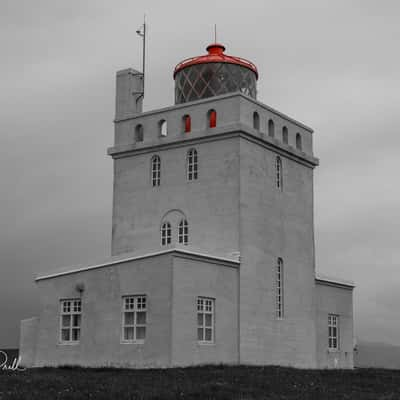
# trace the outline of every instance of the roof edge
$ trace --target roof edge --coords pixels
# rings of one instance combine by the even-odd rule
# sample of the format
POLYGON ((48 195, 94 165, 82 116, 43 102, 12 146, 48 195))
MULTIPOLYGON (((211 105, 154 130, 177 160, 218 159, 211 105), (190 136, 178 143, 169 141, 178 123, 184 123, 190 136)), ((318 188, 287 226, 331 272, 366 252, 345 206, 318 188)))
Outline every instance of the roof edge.
POLYGON ((335 278, 328 277, 324 275, 318 274, 316 274, 315 279, 316 282, 320 284, 325 284, 329 286, 341 287, 342 288, 351 289, 355 288, 355 283, 353 282, 354 281, 335 278))
POLYGON ((206 259, 238 266, 241 262, 236 259, 231 259, 226 257, 216 256, 211 254, 207 254, 194 251, 174 247, 169 249, 148 253, 138 255, 128 256, 123 257, 115 259, 111 259, 106 262, 98 264, 85 266, 67 270, 37 276, 35 279, 36 282, 61 276, 68 275, 85 271, 97 269, 113 265, 121 264, 126 262, 138 260, 157 256, 162 255, 176 253, 179 257, 179 255, 183 255, 206 259))

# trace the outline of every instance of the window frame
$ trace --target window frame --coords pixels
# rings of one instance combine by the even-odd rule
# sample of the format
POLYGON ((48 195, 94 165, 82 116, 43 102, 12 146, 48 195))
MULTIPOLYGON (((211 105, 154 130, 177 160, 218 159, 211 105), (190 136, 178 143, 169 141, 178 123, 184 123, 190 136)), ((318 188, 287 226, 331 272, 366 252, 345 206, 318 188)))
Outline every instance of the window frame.
POLYGON ((121 344, 144 344, 146 339, 148 318, 148 302, 147 295, 143 294, 138 294, 134 295, 126 295, 122 296, 121 315, 121 344), (125 332, 125 328, 133 329, 133 339, 126 339, 125 332), (145 323, 137 323, 137 313, 145 313, 145 323), (127 324, 125 319, 127 313, 133 313, 133 324, 127 324), (144 328, 144 338, 137 339, 137 328, 144 328), (128 299, 133 299, 133 308, 127 308, 126 305, 128 299), (143 300, 144 298, 144 308, 139 308, 138 305, 139 304, 138 299, 142 300, 140 303, 143 304, 143 300))
POLYGON ((168 221, 163 221, 160 228, 160 242, 162 247, 170 245, 172 242, 172 227, 170 222, 168 221), (166 226, 165 228, 163 227, 166 226))
POLYGON ((186 218, 182 218, 184 219, 181 219, 178 225, 178 242, 179 244, 188 245, 189 241, 189 226, 188 222, 186 218))
POLYGON ((153 188, 158 187, 161 185, 161 160, 160 156, 156 154, 151 157, 151 162, 150 175, 151 183, 153 188))
POLYGON ((192 148, 188 150, 186 158, 186 173, 187 181, 191 181, 198 180, 198 153, 196 149, 192 148))
POLYGON ((288 145, 289 143, 289 137, 288 128, 285 126, 283 126, 282 129, 282 141, 283 143, 288 145))
POLYGON ((143 124, 138 123, 135 127, 134 135, 135 143, 142 143, 144 140, 144 129, 143 124))
POLYGON ((214 109, 210 109, 207 114, 207 124, 209 125, 206 127, 210 129, 218 127, 217 126, 217 111, 214 109))
POLYGON ((277 260, 275 271, 275 313, 276 319, 281 320, 284 318, 284 269, 283 260, 280 256, 277 260))
POLYGON ((159 136, 162 137, 167 137, 168 135, 168 124, 166 120, 165 119, 161 119, 158 124, 159 130, 159 136))
POLYGON ((296 134, 296 149, 302 151, 303 151, 302 137, 300 133, 298 131, 296 134))
POLYGON ((260 116, 258 112, 256 111, 254 111, 253 114, 253 129, 254 129, 259 132, 260 130, 260 116))
POLYGON ((283 164, 282 159, 279 155, 277 156, 276 157, 275 163, 276 183, 276 187, 281 191, 283 191, 283 164))
POLYGON ((268 136, 274 138, 275 136, 275 124, 272 118, 270 118, 269 120, 268 118, 267 128, 268 132, 268 136))
POLYGON ((61 299, 60 302, 59 335, 59 344, 64 345, 76 345, 80 344, 81 335, 82 319, 82 298, 69 298, 67 299, 61 299), (69 327, 63 325, 63 316, 69 316, 69 327), (68 330, 69 336, 69 340, 63 340, 63 331, 68 330), (79 337, 77 340, 73 340, 73 332, 74 330, 79 332, 79 337), (79 316, 79 325, 74 325, 74 316, 79 316), (69 310, 65 311, 64 304, 69 303, 69 310), (75 303, 79 303, 79 309, 75 308, 75 303))
POLYGON ((337 314, 330 313, 329 315, 328 313, 328 350, 331 352, 335 352, 340 351, 340 316, 337 314), (335 329, 335 334, 333 334, 333 333, 335 329), (335 345, 332 344, 335 343, 335 345))
POLYGON ((213 345, 216 343, 215 338, 215 306, 216 302, 215 298, 202 296, 197 296, 196 301, 196 323, 197 343, 201 345, 213 345), (205 340, 206 334, 206 330, 211 330, 211 340, 205 340), (211 325, 206 325, 206 315, 211 315, 211 325), (211 304, 211 310, 206 310, 206 302, 210 302, 207 304, 211 304), (203 324, 199 325, 199 314, 203 315, 202 316, 202 323, 203 324), (202 339, 199 339, 199 329, 203 330, 202 331, 202 339), (199 305, 202 301, 202 310, 199 310, 199 305))
POLYGON ((185 114, 182 118, 183 133, 190 133, 191 131, 191 116, 189 114, 185 114))

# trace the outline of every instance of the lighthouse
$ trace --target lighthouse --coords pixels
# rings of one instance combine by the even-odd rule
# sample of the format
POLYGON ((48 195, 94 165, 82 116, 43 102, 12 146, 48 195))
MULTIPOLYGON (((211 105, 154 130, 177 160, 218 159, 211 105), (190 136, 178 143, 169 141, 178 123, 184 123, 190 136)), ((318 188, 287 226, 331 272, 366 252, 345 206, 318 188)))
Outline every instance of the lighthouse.
POLYGON ((353 282, 318 276, 315 263, 313 204, 313 173, 319 162, 313 151, 313 129, 264 103, 257 98, 257 81, 262 78, 253 62, 229 54, 221 43, 211 43, 203 55, 187 58, 177 64, 171 73, 175 83, 175 103, 165 108, 143 111, 144 73, 130 68, 117 72, 114 129, 114 143, 108 150, 114 170, 111 257, 102 263, 66 269, 38 276, 36 281, 44 306, 39 317, 21 322, 21 355, 26 365, 126 366, 135 368, 183 366, 214 363, 265 365, 285 365, 308 368, 353 368, 353 282))

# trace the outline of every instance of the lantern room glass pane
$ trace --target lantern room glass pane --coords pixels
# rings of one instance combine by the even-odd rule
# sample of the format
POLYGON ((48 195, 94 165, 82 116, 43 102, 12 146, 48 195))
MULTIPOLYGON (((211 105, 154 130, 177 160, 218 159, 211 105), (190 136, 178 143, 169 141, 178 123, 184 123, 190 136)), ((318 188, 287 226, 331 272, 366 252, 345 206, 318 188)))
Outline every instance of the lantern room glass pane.
POLYGON ((208 63, 189 66, 178 72, 175 78, 175 103, 177 104, 211 97, 238 91, 251 97, 256 99, 256 74, 248 68, 239 65, 226 63, 208 63))

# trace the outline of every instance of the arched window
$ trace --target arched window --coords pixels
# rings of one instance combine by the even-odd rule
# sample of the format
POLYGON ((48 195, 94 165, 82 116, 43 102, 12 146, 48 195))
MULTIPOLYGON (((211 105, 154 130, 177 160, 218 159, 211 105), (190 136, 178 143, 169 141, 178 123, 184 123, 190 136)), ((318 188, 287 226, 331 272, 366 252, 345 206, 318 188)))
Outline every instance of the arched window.
POLYGON ((254 112, 253 115, 253 128, 258 131, 260 130, 260 118, 258 112, 254 112))
POLYGON ((170 244, 171 244, 171 237, 172 239, 171 230, 171 224, 168 222, 164 222, 161 227, 161 245, 164 246, 170 244))
POLYGON ((288 144, 288 129, 285 125, 282 129, 282 139, 283 143, 288 144))
POLYGON ((284 300, 283 296, 284 292, 283 291, 284 289, 283 262, 282 258, 278 258, 277 261, 275 275, 275 287, 276 309, 276 316, 278 319, 282 319, 284 315, 284 304, 283 300, 284 300))
POLYGON ((141 124, 137 124, 135 128, 135 142, 142 142, 144 140, 143 125, 141 124))
POLYGON ((187 154, 187 178, 189 181, 198 179, 198 159, 197 150, 195 149, 190 149, 187 154))
POLYGON ((182 129, 184 133, 189 133, 191 130, 191 117, 188 115, 184 115, 182 119, 182 121, 183 129, 182 129))
POLYGON ((282 165, 282 161, 280 157, 278 155, 276 158, 276 185, 278 189, 283 190, 283 176, 282 165))
POLYGON ((296 136, 296 148, 300 150, 302 150, 302 139, 300 133, 297 133, 296 136))
POLYGON ((167 131, 167 121, 163 119, 159 121, 159 135, 163 137, 166 137, 168 132, 167 131))
POLYGON ((207 116, 208 114, 208 127, 211 128, 215 128, 217 124, 217 114, 215 110, 211 109, 210 111, 209 109, 207 116))
POLYGON ((188 223, 186 219, 184 219, 179 222, 178 231, 178 241, 179 243, 187 245, 189 240, 189 234, 188 223))
POLYGON ((151 179, 152 185, 153 187, 158 186, 160 186, 161 168, 161 161, 159 156, 157 155, 156 155, 152 157, 151 162, 151 179))
POLYGON ((268 134, 270 137, 274 137, 275 135, 275 130, 274 123, 272 119, 269 119, 268 124, 268 134))

